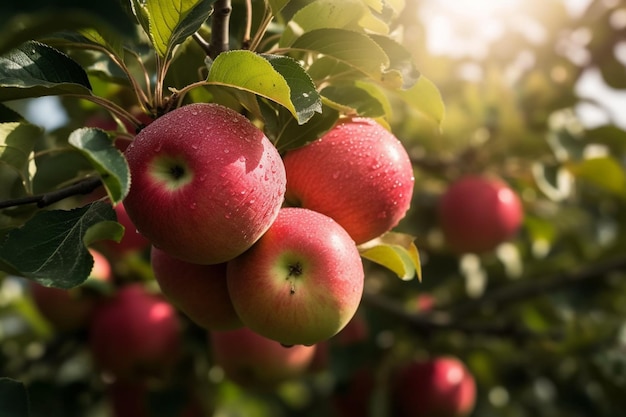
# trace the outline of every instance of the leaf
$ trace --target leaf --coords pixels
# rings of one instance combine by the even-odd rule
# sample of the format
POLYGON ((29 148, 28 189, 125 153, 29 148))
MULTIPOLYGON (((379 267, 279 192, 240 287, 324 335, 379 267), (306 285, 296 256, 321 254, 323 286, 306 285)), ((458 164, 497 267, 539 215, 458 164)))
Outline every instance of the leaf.
POLYGON ((584 181, 622 198, 626 195, 626 175, 622 166, 614 157, 599 157, 584 160, 577 163, 568 163, 564 166, 579 180, 584 181))
POLYGON ((369 13, 368 9, 361 0, 346 0, 339 2, 332 0, 317 0, 307 5, 298 11, 288 23, 279 41, 279 45, 283 47, 291 45, 295 39, 302 34, 316 29, 329 28, 340 28, 354 30, 359 30, 359 21, 365 13, 369 13))
POLYGON ((169 55, 173 47, 181 43, 188 37, 195 33, 206 20, 209 16, 212 10, 212 4, 214 0, 179 0, 175 1, 167 0, 145 0, 145 10, 149 23, 149 36, 155 49, 161 57, 165 57, 169 55))
POLYGON ((94 29, 84 29, 79 32, 85 37, 85 39, 95 44, 103 47, 121 59, 124 57, 124 40, 117 32, 103 31, 98 31, 94 29))
POLYGON ((425 76, 420 76, 416 83, 409 90, 398 90, 394 92, 398 96, 412 108, 435 122, 440 128, 445 116, 445 106, 438 88, 429 80, 425 76))
POLYGON ((361 33, 343 29, 329 28, 325 29, 319 29, 308 32, 299 37, 291 46, 292 49, 306 51, 323 54, 332 57, 365 74, 377 81, 382 81, 383 74, 383 70, 389 66, 389 59, 381 47, 367 35, 361 33))
POLYGON ((93 260, 85 244, 98 240, 119 238, 119 228, 103 228, 97 225, 102 222, 116 221, 115 211, 109 203, 99 201, 80 208, 67 211, 61 210, 40 211, 22 227, 11 231, 0 246, 0 264, 21 276, 34 280, 43 285, 67 289, 80 285, 89 275, 93 266, 93 260), (98 229, 98 234, 90 231, 95 225, 98 229), (89 238, 86 243, 85 235, 89 238))
MULTIPOLYGON (((35 126, 28 123, 22 123, 15 122, 0 124, 0 170, 8 168, 19 175, 24 191, 31 191, 31 180, 29 172, 29 164, 36 140, 40 137, 42 130, 35 126)), ((0 195, 5 194, 0 191, 0 195)))
POLYGON ((421 273, 421 264, 418 250, 414 243, 414 238, 408 235, 394 232, 388 232, 382 236, 359 246, 359 250, 362 257, 383 266, 397 274, 398 277, 403 280, 409 280, 416 276, 421 283, 422 278, 421 273))
POLYGON ((313 86, 312 82, 304 70, 296 63, 292 63, 287 60, 270 58, 256 54, 250 51, 236 50, 220 54, 211 65, 207 81, 210 84, 232 87, 250 92, 269 99, 285 107, 302 124, 318 109, 316 101, 320 98, 313 86), (278 71, 285 72, 285 77, 278 71), (294 86, 292 91, 290 84, 294 86))
POLYGON ((384 51, 390 60, 389 68, 386 69, 383 81, 385 85, 392 89, 399 88, 406 90, 414 86, 420 76, 420 74, 415 65, 413 57, 409 51, 404 46, 387 36, 371 34, 370 36, 384 51))
POLYGON ((300 124, 292 117, 287 118, 282 116, 284 112, 279 112, 276 124, 277 134, 271 135, 274 139, 274 144, 281 153, 304 145, 309 142, 317 139, 324 133, 332 128, 339 117, 339 113, 330 107, 324 106, 322 113, 315 113, 313 117, 305 124, 300 124))
POLYGON ((310 120, 314 113, 320 113, 322 110, 321 98, 312 80, 300 64, 290 57, 265 54, 262 57, 266 59, 279 74, 284 78, 288 85, 290 90, 290 98, 296 111, 296 117, 300 125, 310 120))
POLYGON ((114 204, 119 202, 127 195, 130 185, 130 172, 126 160, 121 152, 115 147, 107 134, 103 130, 95 128, 80 128, 71 133, 68 140, 69 144, 78 149, 84 156, 88 158, 101 177, 110 199, 114 204))
POLYGON ((28 392, 24 384, 19 381, 5 377, 0 377, 0 408, 3 417, 30 417, 30 408, 28 392))
POLYGON ((376 118, 384 115, 385 111, 382 104, 365 90, 355 85, 347 85, 332 85, 325 88, 320 92, 323 97, 331 101, 330 106, 344 113, 355 113, 362 116, 376 118))
POLYGON ((101 32, 114 32, 129 37, 135 34, 136 26, 119 1, 109 1, 103 2, 95 1, 57 0, 53 2, 47 0, 31 0, 27 1, 0 1, 0 26, 2 30, 0 34, 0 55, 26 41, 41 38, 52 33, 65 30, 70 31, 91 28, 101 32))
POLYGON ((0 103, 0 123, 13 122, 19 122, 24 120, 23 116, 16 112, 10 108, 0 103))
POLYGON ((29 41, 0 57, 0 101, 4 101, 50 95, 75 94, 90 94, 91 87, 86 73, 80 65, 63 53, 47 45, 34 41, 29 41))

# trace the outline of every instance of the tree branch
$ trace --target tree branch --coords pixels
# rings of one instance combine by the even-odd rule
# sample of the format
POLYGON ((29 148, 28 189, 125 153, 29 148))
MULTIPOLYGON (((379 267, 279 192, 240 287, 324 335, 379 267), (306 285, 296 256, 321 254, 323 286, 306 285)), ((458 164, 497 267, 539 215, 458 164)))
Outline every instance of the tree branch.
POLYGON ((35 204, 40 208, 45 207, 74 195, 88 194, 102 185, 102 180, 98 177, 90 177, 75 183, 67 187, 57 190, 42 194, 0 201, 0 209, 18 206, 22 205, 35 204))
POLYGON ((621 270, 626 270, 626 257, 620 257, 603 262, 600 264, 562 273, 549 278, 542 277, 532 278, 516 284, 510 284, 504 287, 486 293, 481 297, 467 302, 451 309, 451 314, 457 317, 462 317, 484 308, 490 308, 494 309, 540 295, 574 284, 580 283, 589 280, 597 279, 606 275, 611 272, 621 270))
POLYGON ((210 58, 214 59, 221 53, 229 50, 229 23, 232 10, 231 4, 231 0, 217 0, 214 5, 214 11, 211 17, 211 39, 209 46, 208 54, 210 58))
POLYGON ((516 339, 559 339, 564 336, 563 332, 556 330, 541 333, 535 332, 520 325, 503 323, 473 323, 456 320, 453 316, 446 312, 441 311, 420 313, 412 313, 408 312, 394 300, 379 294, 364 292, 362 301, 369 306, 383 311, 388 314, 407 323, 416 330, 424 332, 446 330, 463 332, 469 334, 479 334, 500 337, 504 337, 516 339))

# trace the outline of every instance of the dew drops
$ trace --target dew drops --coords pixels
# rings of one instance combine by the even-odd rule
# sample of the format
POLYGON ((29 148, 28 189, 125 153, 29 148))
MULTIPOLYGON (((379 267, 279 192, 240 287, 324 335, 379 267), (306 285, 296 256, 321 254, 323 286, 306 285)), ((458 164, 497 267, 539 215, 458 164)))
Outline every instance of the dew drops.
POLYGON ((229 154, 230 152, 230 150, 226 148, 222 151, 226 154, 229 154))
POLYGON ((332 174, 332 178, 336 180, 337 179, 340 177, 340 172, 337 171, 332 174))
POLYGON ((193 202, 189 205, 189 207, 191 210, 195 210, 197 207, 197 203, 193 202))
POLYGON ((231 214, 229 213, 225 213, 224 216, 224 218, 228 220, 229 219, 231 218, 231 214))

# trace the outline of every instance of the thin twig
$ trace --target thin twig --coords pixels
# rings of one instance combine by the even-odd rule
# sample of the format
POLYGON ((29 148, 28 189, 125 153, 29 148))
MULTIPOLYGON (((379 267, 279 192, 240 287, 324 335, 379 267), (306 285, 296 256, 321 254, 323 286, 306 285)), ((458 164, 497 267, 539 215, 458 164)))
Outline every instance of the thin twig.
POLYGON ((531 298, 575 284, 605 276, 611 272, 618 271, 626 271, 626 257, 621 257, 608 260, 596 265, 585 267, 578 270, 565 272, 548 278, 543 277, 531 278, 517 284, 511 284, 486 293, 481 297, 464 303, 450 309, 451 313, 457 317, 464 317, 472 313, 485 308, 496 309, 501 306, 509 306, 514 303, 522 301, 531 298))
POLYGON ((46 207, 52 204, 74 195, 82 195, 90 193, 102 185, 102 181, 100 177, 89 177, 64 188, 46 193, 35 195, 0 201, 0 209, 24 205, 35 204, 40 208, 46 207))
POLYGON ((462 321, 455 318, 449 314, 442 311, 422 313, 412 313, 408 312, 394 300, 383 295, 366 292, 363 296, 363 302, 367 305, 382 311, 401 320, 417 330, 425 332, 446 330, 455 331, 470 334, 475 334, 522 339, 558 339, 564 336, 560 330, 539 333, 526 328, 520 325, 505 323, 482 323, 462 321))

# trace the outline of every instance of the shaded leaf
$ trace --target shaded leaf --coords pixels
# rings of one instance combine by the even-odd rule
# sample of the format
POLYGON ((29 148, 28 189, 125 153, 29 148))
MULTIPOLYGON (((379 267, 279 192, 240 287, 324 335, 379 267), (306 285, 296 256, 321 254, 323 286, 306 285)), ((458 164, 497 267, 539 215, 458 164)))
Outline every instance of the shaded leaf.
POLYGON ((61 210, 40 211, 22 227, 10 231, 0 246, 0 263, 5 270, 36 281, 43 285, 68 289, 81 284, 89 275, 93 266, 93 259, 85 244, 85 236, 88 236, 89 244, 96 239, 119 239, 119 229, 114 228, 110 229, 99 227, 98 233, 89 232, 91 228, 102 222, 115 221, 116 217, 112 206, 105 202, 99 201, 80 208, 67 211, 61 210))
POLYGON ((28 392, 25 386, 22 382, 12 379, 4 377, 0 377, 0 409, 3 417, 26 417, 30 416, 30 409, 28 392))
POLYGON ((29 164, 36 140, 40 137, 42 130, 36 126, 26 123, 0 123, 0 169, 9 169, 18 174, 25 191, 30 191, 31 187, 30 183, 29 164))
POLYGON ((389 58, 390 62, 390 66, 386 69, 384 79, 384 84, 390 88, 400 88, 405 90, 410 88, 416 83, 420 76, 411 53, 402 45, 394 40, 386 36, 372 34, 370 36, 384 51, 389 58))
POLYGON ((384 115, 385 111, 382 104, 367 91, 355 85, 347 85, 332 85, 325 88, 320 92, 323 97, 331 101, 330 106, 346 114, 355 113, 361 116, 376 118, 384 115))
POLYGON ((418 250, 414 243, 414 238, 408 235, 394 232, 389 232, 382 236, 359 246, 359 250, 362 257, 385 267, 395 273, 401 280, 409 280, 417 276, 419 281, 421 281, 421 264, 418 250))
POLYGON ((90 94, 91 87, 86 73, 80 65, 63 53, 47 45, 33 41, 29 41, 0 57, 0 100, 4 101, 17 99, 50 95, 75 94, 90 94))
POLYGON ((78 149, 84 156, 88 158, 101 177, 111 201, 118 204, 126 195, 130 187, 130 172, 126 160, 122 154, 113 144, 110 138, 103 130, 94 128, 80 128, 71 133, 68 140, 69 144, 78 149))
POLYGON ((285 152, 288 150, 296 148, 317 139, 334 125, 339 117, 339 113, 335 110, 327 106, 323 106, 323 111, 320 113, 315 113, 313 117, 305 124, 300 124, 292 117, 286 117, 285 112, 279 111, 275 123, 275 130, 268 135, 273 139, 275 145, 280 152, 285 152))
POLYGON ((24 120, 23 116, 16 112, 10 108, 0 103, 0 123, 13 122, 19 122, 24 120))
POLYGON ((378 81, 382 81, 383 70, 389 66, 389 59, 381 47, 368 36, 362 33, 341 29, 332 28, 330 29, 319 29, 308 32, 299 37, 291 46, 293 49, 306 51, 323 54, 334 58, 361 72, 378 81))

